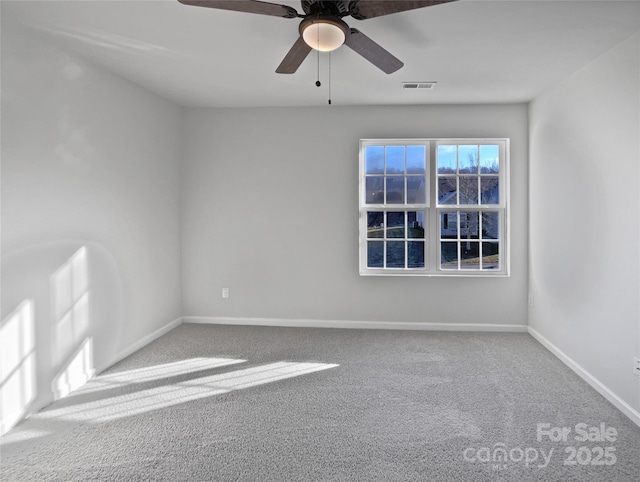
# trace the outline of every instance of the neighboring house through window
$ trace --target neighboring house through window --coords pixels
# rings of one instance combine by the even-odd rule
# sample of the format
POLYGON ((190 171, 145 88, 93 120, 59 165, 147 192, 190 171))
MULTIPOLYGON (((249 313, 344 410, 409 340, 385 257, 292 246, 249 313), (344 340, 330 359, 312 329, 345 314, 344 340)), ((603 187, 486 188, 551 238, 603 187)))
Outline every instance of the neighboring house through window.
POLYGON ((360 275, 402 275, 485 276, 508 275, 508 163, 509 139, 385 139, 381 140, 362 140, 360 144, 360 275))

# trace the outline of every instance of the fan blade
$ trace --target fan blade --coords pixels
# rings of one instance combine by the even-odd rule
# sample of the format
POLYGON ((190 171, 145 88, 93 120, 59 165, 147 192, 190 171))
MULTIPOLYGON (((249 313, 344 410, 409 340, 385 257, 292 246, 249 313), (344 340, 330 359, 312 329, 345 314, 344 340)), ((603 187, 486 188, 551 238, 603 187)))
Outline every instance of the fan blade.
POLYGON ((250 0, 177 0, 181 3, 186 5, 197 6, 241 12, 265 15, 289 18, 298 18, 298 13, 294 8, 284 5, 270 3, 266 2, 250 0))
POLYGON ((382 16, 405 11, 415 9, 437 5, 451 2, 456 0, 365 0, 352 0, 349 7, 350 15, 354 18, 361 20, 382 16))
POLYGON ((287 74, 291 74, 296 72, 298 68, 312 49, 303 39, 302 37, 299 37, 276 70, 276 73, 287 74))
POLYGON ((357 29, 351 28, 351 32, 344 43, 346 45, 369 61, 388 74, 392 73, 400 69, 405 64, 357 29))

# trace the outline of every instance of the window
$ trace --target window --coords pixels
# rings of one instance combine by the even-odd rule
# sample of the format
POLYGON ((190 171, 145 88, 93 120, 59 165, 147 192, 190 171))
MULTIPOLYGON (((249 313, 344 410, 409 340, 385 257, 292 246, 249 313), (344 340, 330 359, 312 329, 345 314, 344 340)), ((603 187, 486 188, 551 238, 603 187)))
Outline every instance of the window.
POLYGON ((394 140, 362 140, 360 144, 360 275, 372 275, 504 276, 508 274, 507 210, 508 194, 508 139, 398 139, 394 140))

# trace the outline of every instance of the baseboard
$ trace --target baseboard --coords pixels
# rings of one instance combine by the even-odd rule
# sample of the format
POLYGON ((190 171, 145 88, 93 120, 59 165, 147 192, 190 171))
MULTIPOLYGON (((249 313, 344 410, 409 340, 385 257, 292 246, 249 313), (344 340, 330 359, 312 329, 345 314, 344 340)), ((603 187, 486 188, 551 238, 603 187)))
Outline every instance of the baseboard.
POLYGON ((206 324, 235 325, 269 326, 290 327, 327 328, 368 329, 403 330, 440 331, 464 331, 487 332, 512 332, 527 333, 527 325, 478 324, 470 323, 444 323, 410 322, 365 321, 343 320, 321 320, 307 319, 253 318, 217 317, 203 316, 184 316, 182 319, 183 323, 206 324))
POLYGON ((533 328, 529 326, 528 331, 532 336, 586 382, 629 418, 637 425, 640 426, 640 413, 623 400, 575 361, 533 328))
POLYGON ((96 373, 100 373, 110 367, 139 350, 153 341, 172 330, 182 323, 182 318, 178 318, 176 319, 146 336, 117 353, 117 354, 106 366, 96 367, 96 373))

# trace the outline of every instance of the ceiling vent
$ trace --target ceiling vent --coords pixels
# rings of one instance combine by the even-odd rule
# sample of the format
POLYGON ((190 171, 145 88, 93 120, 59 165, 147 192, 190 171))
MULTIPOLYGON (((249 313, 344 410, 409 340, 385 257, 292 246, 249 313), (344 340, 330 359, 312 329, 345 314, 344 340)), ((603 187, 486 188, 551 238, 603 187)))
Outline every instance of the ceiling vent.
POLYGON ((402 85, 402 89, 425 89, 430 90, 434 89, 437 83, 438 82, 432 81, 430 82, 403 82, 402 85))

